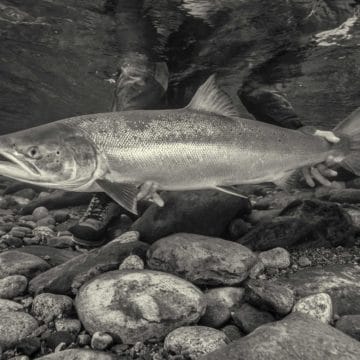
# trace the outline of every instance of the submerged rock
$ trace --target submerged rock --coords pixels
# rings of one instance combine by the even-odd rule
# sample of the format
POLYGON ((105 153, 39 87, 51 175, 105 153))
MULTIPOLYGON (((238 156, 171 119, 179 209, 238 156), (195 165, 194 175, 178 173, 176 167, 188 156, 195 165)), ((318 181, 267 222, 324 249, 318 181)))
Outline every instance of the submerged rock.
POLYGON ((226 345, 229 341, 224 332, 205 326, 183 326, 185 327, 180 327, 174 330, 167 335, 164 341, 164 349, 171 354, 180 355, 184 355, 191 359, 196 359, 200 356, 214 351, 226 345))
POLYGON ((29 278, 31 278, 44 271, 50 268, 48 263, 42 259, 34 255, 24 253, 19 251, 9 250, 11 251, 6 251, 0 254, 0 279, 6 277, 10 275, 23 275, 29 278))
POLYGON ((79 318, 87 331, 92 334, 98 331, 110 333, 117 341, 121 340, 124 344, 133 344, 139 341, 143 342, 147 340, 161 340, 172 330, 180 326, 196 322, 203 315, 206 305, 202 292, 190 283, 173 275, 156 271, 144 270, 130 270, 128 271, 116 271, 108 272, 98 276, 89 282, 82 286, 76 298, 75 303, 79 318))
POLYGON ((16 345, 19 341, 32 333, 38 326, 38 322, 30 315, 24 312, 20 311, 7 311, 5 312, 0 310, 0 348, 7 349, 12 347, 16 345))
POLYGON ((303 360, 325 359, 328 360, 358 360, 360 351, 360 343, 336 329, 306 315, 298 313, 294 313, 280 321, 261 326, 249 335, 229 344, 229 345, 201 358, 203 360, 216 360, 220 359, 235 360, 243 359, 250 360, 266 359, 271 360, 285 360, 301 358, 303 360))
POLYGON ((139 232, 141 236, 141 240, 150 243, 171 234, 182 232, 211 236, 224 236, 230 223, 234 218, 251 213, 251 206, 248 200, 218 191, 208 190, 202 191, 188 191, 163 193, 162 196, 165 202, 164 208, 156 205, 151 205, 144 213, 141 217, 132 224, 131 229, 139 232))
POLYGON ((247 278, 249 270, 254 263, 256 259, 255 255, 247 248, 237 243, 217 238, 199 235, 183 233, 178 233, 161 239, 152 244, 147 253, 147 264, 152 269, 173 273, 185 278, 191 282, 198 285, 237 285, 247 278))

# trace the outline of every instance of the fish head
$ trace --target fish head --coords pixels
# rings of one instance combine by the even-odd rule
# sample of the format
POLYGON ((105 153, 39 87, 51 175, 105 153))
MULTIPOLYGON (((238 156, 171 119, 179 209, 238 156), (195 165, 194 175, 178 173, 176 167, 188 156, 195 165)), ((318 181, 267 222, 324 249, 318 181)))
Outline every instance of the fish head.
POLYGON ((17 180, 35 184, 45 187, 67 189, 75 189, 89 182, 97 168, 97 152, 95 147, 91 141, 79 130, 73 128, 62 123, 56 122, 9 134, 0 136, 0 154, 3 160, 0 160, 0 174, 17 180))

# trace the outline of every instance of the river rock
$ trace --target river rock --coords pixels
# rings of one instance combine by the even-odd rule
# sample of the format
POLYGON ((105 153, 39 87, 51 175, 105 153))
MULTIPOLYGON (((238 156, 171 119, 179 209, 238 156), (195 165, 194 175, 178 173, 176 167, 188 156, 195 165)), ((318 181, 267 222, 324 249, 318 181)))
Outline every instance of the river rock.
POLYGON ((237 285, 247 278, 249 270, 254 263, 256 259, 255 255, 247 248, 237 243, 217 238, 200 235, 182 233, 178 233, 161 239, 152 244, 147 253, 147 264, 152 269, 173 273, 185 278, 191 282, 198 285, 237 285))
POLYGON ((262 311, 250 305, 250 304, 245 303, 238 307, 232 312, 231 316, 235 324, 246 334, 250 333, 260 326, 270 322, 274 322, 275 320, 274 316, 270 312, 262 311))
POLYGON ((23 339, 18 343, 16 347, 17 351, 23 354, 30 356, 34 355, 40 348, 41 346, 41 342, 39 338, 37 337, 31 337, 31 336, 23 339))
POLYGON ((224 236, 231 221, 236 217, 243 216, 251 212, 251 206, 248 200, 218 191, 208 190, 202 191, 182 191, 165 193, 161 194, 165 202, 164 207, 159 207, 154 204, 149 207, 140 218, 132 224, 131 229, 138 231, 141 235, 141 240, 150 243, 171 234, 182 232, 218 237, 219 236, 224 236))
POLYGON ((288 314, 291 310, 293 306, 294 302, 294 294, 292 290, 288 287, 284 285, 269 281, 265 280, 249 280, 246 285, 246 301, 258 308, 275 313, 275 314, 284 315, 288 314))
POLYGON ((231 315, 231 308, 241 303, 244 293, 244 288, 228 287, 224 287, 222 288, 216 288, 205 291, 204 294, 206 301, 207 305, 205 313, 200 320, 200 324, 203 325, 215 328, 218 328, 222 326, 230 319, 231 315))
POLYGON ((201 358, 201 360, 216 360, 220 359, 235 360, 243 359, 250 360, 266 359, 271 360, 285 360, 301 358, 303 360, 325 359, 328 360, 358 360, 360 351, 360 342, 359 342, 336 329, 319 321, 314 319, 307 315, 298 313, 293 313, 280 321, 261 326, 247 336, 240 339, 216 351, 201 358))
POLYGON ((56 331, 60 332, 61 331, 69 332, 77 335, 81 330, 81 324, 79 320, 77 319, 70 319, 62 318, 60 319, 55 319, 55 327, 56 331))
POLYGON ((331 265, 320 268, 305 268, 287 276, 282 276, 279 281, 293 289, 297 299, 310 295, 324 292, 331 296, 334 310, 334 314, 342 315, 355 314, 360 314, 360 266, 349 264, 347 265, 331 265))
POLYGON ((295 200, 282 210, 278 217, 271 220, 262 221, 243 237, 238 241, 242 244, 254 250, 261 251, 272 249, 276 247, 282 247, 288 249, 293 248, 324 247, 335 247, 341 245, 352 245, 354 241, 354 236, 355 228, 352 223, 350 216, 338 205, 334 203, 307 199, 305 200, 295 200))
POLYGON ((110 333, 116 341, 120 340, 127 344, 133 344, 139 341, 143 342, 147 340, 160 340, 172 330, 180 326, 196 322, 204 314, 206 305, 202 292, 190 283, 173 275, 151 270, 133 270, 123 271, 113 271, 102 274, 82 286, 76 298, 75 303, 79 318, 87 331, 92 334, 98 331, 110 333))
POLYGON ((264 264, 265 268, 271 268, 284 269, 289 267, 291 262, 290 260, 290 256, 289 252, 285 249, 280 247, 276 247, 276 248, 266 251, 262 252, 259 254, 259 258, 262 262, 264 264))
POLYGON ((333 313, 333 309, 331 297, 325 293, 320 293, 318 294, 310 295, 306 297, 302 298, 296 302, 293 308, 292 312, 299 312, 304 313, 317 319, 325 323, 329 323, 332 321, 333 313))
POLYGON ((229 341, 224 332, 205 326, 183 326, 185 327, 180 327, 174 330, 167 335, 164 341, 164 349, 171 354, 180 355, 184 355, 191 359, 196 359, 200 356, 214 351, 226 345, 229 341))
POLYGON ((13 275, 0 279, 0 298, 7 299, 11 299, 17 296, 22 295, 25 290, 27 287, 28 282, 26 277, 22 275, 13 275))
POLYGON ((71 298, 67 296, 48 293, 43 293, 36 296, 35 297, 32 304, 32 313, 36 318, 45 322, 49 322, 57 318, 61 318, 70 314, 73 306, 73 302, 71 298))
POLYGON ((131 255, 124 259, 124 261, 120 264, 119 269, 120 270, 139 270, 144 269, 144 265, 145 266, 143 261, 139 256, 135 255, 131 255))
POLYGON ((3 311, 3 312, 12 311, 19 311, 24 309, 24 307, 23 305, 11 300, 3 299, 0 298, 0 312, 3 311))
POLYGON ((357 340, 360 341, 360 314, 356 315, 346 315, 341 317, 336 323, 336 328, 357 340))
POLYGON ((54 353, 40 357, 39 359, 44 360, 100 360, 116 360, 116 355, 109 353, 90 350, 84 349, 70 349, 54 353))
POLYGON ((12 250, 6 251, 0 254, 0 279, 6 277, 10 275, 23 275, 29 278, 31 278, 44 271, 50 268, 48 263, 42 259, 34 255, 28 254, 19 251, 12 250))
POLYGON ((95 350, 104 350, 109 347, 113 343, 113 339, 112 338, 109 334, 102 332, 95 332, 92 337, 91 340, 91 347, 95 350))
POLYGON ((349 189, 338 189, 332 190, 329 194, 327 200, 339 203, 355 204, 360 203, 360 189, 353 189, 347 188, 349 189))
POLYGON ((230 341, 234 341, 237 340, 243 336, 243 334, 236 325, 230 324, 229 324, 225 326, 220 330, 224 332, 226 336, 230 341))
POLYGON ((100 271, 104 269, 103 271, 113 270, 117 269, 124 259, 131 254, 139 256, 144 259, 148 245, 137 240, 139 235, 135 232, 129 232, 122 235, 120 239, 116 239, 101 247, 73 258, 64 263, 53 268, 41 274, 32 280, 29 285, 30 292, 35 293, 46 292, 65 294, 71 294, 71 289, 72 283, 75 277, 88 273, 91 269, 96 268, 100 271), (126 242, 121 241, 126 238, 130 238, 136 241, 126 242))
POLYGON ((49 217, 49 212, 47 208, 45 207, 36 207, 32 213, 32 215, 35 221, 39 221, 39 220, 47 217, 48 215, 49 217))
POLYGON ((32 333, 38 326, 38 322, 30 315, 24 312, 18 311, 0 311, 0 347, 4 349, 10 348, 16 345, 19 341, 32 333))

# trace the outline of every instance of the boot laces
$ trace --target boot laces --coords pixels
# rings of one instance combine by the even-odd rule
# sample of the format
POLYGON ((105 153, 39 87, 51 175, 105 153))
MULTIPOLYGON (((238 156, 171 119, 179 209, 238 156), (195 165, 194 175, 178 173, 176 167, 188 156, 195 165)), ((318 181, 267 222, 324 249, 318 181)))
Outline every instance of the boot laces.
POLYGON ((102 199, 99 195, 95 194, 92 198, 90 203, 86 211, 80 221, 82 222, 86 221, 86 219, 90 218, 95 219, 99 221, 104 221, 105 218, 107 214, 108 206, 110 202, 105 199, 102 199))

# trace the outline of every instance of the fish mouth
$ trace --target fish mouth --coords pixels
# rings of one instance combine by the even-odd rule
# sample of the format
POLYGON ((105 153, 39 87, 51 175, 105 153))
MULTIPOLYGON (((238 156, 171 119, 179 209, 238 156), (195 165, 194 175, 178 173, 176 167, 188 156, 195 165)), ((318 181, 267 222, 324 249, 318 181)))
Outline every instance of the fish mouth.
POLYGON ((2 175, 21 180, 27 180, 25 179, 31 180, 38 179, 41 175, 37 168, 29 162, 25 160, 20 160, 15 156, 5 151, 0 151, 0 174, 2 175))

